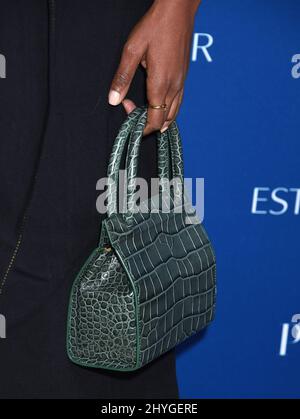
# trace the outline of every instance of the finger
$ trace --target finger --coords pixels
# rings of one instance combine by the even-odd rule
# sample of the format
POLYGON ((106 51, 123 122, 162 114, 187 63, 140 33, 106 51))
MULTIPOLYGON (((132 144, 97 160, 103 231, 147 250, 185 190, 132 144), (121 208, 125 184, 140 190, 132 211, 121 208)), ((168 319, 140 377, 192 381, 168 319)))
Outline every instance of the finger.
POLYGON ((153 109, 150 105, 148 108, 148 112, 147 123, 144 131, 144 135, 147 135, 153 132, 161 129, 166 119, 168 110, 167 95, 168 89, 166 84, 163 84, 156 81, 152 81, 148 76, 147 83, 147 96, 149 104, 156 106, 166 104, 167 106, 167 110, 161 109, 153 109))
POLYGON ((182 100, 183 96, 183 90, 182 88, 175 97, 172 102, 170 108, 167 118, 162 128, 161 129, 161 133, 165 132, 176 118, 178 114, 182 100))
POLYGON ((150 107, 148 107, 148 114, 146 126, 144 130, 144 135, 148 135, 153 132, 160 130, 163 126, 166 120, 166 111, 161 109, 153 109, 150 107))
POLYGON ((124 99, 122 102, 123 105, 127 114, 130 114, 136 107, 136 105, 132 100, 128 99, 124 99))
POLYGON ((119 105, 125 97, 128 91, 133 78, 141 59, 141 54, 136 51, 136 49, 131 46, 128 42, 124 47, 122 54, 121 60, 118 68, 114 76, 111 86, 109 94, 109 103, 114 106, 119 105))

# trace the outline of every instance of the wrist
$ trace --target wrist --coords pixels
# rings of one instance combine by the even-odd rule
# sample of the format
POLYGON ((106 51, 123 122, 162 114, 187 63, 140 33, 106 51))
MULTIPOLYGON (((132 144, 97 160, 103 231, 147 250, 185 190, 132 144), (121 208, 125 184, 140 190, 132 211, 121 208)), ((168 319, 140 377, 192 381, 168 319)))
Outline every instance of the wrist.
POLYGON ((189 12, 193 15, 195 15, 202 0, 154 0, 154 1, 153 5, 170 6, 175 9, 182 9, 189 12))

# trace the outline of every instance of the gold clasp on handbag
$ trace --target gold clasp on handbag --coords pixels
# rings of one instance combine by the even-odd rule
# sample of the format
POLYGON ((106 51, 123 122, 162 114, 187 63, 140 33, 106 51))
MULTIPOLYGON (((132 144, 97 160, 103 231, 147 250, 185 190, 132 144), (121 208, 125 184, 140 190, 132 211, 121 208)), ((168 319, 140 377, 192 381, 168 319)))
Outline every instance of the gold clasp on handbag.
POLYGON ((112 250, 112 248, 108 246, 106 247, 104 247, 104 251, 107 253, 111 252, 112 250))

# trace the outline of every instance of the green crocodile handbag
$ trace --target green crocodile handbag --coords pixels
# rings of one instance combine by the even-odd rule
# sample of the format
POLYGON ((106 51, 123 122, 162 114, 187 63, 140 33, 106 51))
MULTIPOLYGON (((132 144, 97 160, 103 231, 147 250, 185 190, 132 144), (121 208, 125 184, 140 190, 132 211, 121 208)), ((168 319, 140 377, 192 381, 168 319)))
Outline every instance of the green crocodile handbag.
MULTIPOLYGON (((174 178, 181 180, 173 189, 168 212, 162 206, 163 199, 148 199, 147 204, 151 210, 134 210, 137 172, 140 145, 147 118, 147 110, 138 108, 131 113, 123 124, 115 141, 108 168, 108 215, 102 223, 100 242, 79 273, 72 288, 69 306, 67 329, 67 348, 69 359, 82 366, 121 371, 132 371, 142 367, 176 346, 209 324, 214 319, 216 294, 216 268, 214 250, 201 223, 187 223, 188 208, 178 196, 183 190, 177 186, 183 183, 183 163, 181 141, 175 121, 166 132, 158 135, 158 172, 160 180, 174 178), (127 212, 117 212, 117 188, 121 159, 128 142, 126 164, 127 174, 127 212)), ((162 185, 158 196, 162 196, 162 185)))

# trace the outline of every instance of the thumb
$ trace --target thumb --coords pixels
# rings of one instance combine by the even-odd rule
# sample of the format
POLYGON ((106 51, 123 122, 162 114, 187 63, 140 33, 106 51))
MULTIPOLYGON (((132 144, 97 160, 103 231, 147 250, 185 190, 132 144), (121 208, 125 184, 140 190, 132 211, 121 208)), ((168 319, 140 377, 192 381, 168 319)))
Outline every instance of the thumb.
POLYGON ((121 60, 118 68, 114 76, 110 89, 109 96, 108 100, 110 104, 114 106, 118 105, 122 102, 126 95, 128 91, 133 78, 141 58, 139 54, 137 54, 133 48, 127 44, 126 44, 123 50, 121 60))

